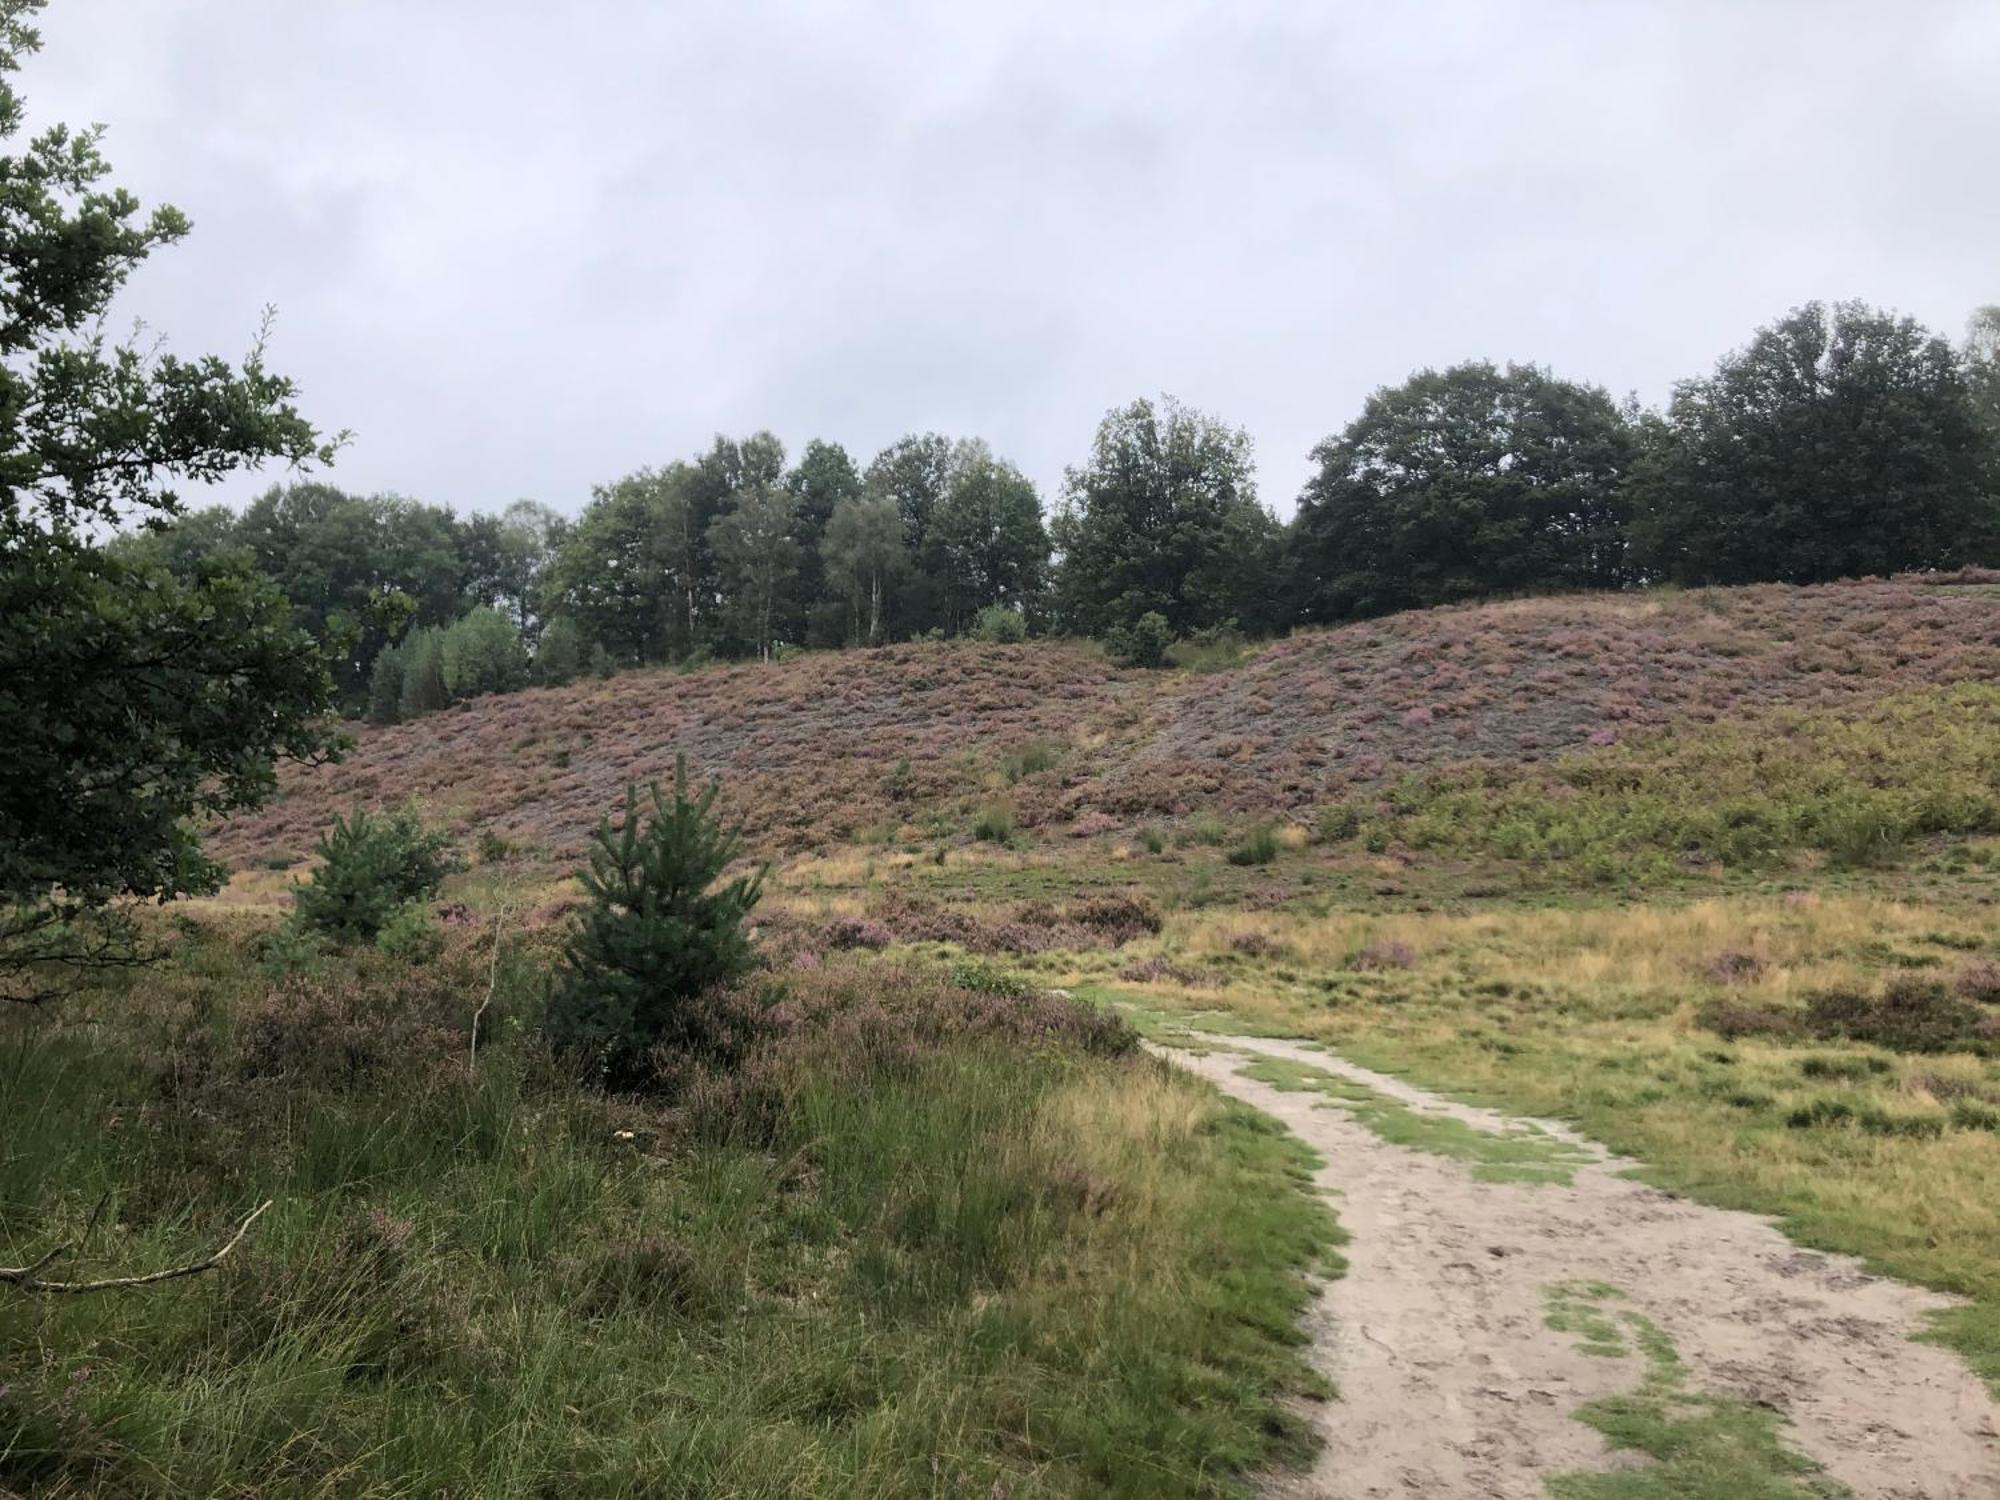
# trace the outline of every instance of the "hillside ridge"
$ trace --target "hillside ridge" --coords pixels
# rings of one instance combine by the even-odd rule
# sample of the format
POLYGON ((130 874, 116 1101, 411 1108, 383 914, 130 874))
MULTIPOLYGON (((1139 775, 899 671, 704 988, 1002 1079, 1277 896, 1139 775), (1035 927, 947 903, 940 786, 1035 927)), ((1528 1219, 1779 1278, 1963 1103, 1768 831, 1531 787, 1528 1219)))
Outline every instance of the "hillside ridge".
POLYGON ((633 670, 605 680, 482 698, 404 725, 358 727, 354 751, 340 765, 286 769, 272 806, 217 826, 211 846, 236 863, 306 849, 337 810, 418 799, 438 822, 461 833, 483 830, 566 857, 631 782, 669 776, 678 750, 698 775, 719 775, 754 844, 772 853, 830 845, 1002 799, 1023 828, 1184 816, 1200 809, 1296 816, 1327 800, 1413 771, 1465 762, 1530 763, 1647 728, 1784 706, 1843 710, 1904 688, 2000 678, 2000 584, 1896 579, 1817 585, 1579 595, 1442 607, 1298 633, 1249 652, 1237 666, 1204 675, 1118 670, 1092 646, 1062 641, 1003 646, 956 642, 808 654, 780 663, 633 670))

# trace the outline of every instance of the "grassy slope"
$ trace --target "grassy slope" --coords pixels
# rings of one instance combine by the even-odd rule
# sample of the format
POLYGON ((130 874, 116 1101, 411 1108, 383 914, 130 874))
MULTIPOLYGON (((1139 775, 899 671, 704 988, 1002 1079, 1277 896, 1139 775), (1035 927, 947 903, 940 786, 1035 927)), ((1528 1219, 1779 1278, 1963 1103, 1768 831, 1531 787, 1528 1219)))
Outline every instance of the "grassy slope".
POLYGON ((1206 913, 1170 923, 1162 947, 1183 966, 1228 972, 1226 987, 1197 989, 1129 981, 1101 957, 1075 957, 1065 977, 1222 1030, 1240 1024, 1320 1040, 1357 1061, 1514 1112, 1572 1119, 1591 1135, 1648 1163, 1652 1179, 1706 1201, 1778 1214, 1802 1243, 1866 1256, 1884 1271, 1976 1299, 1944 1322, 1950 1339, 1990 1381, 2000 1384, 2000 1204, 1990 1186, 2000 1172, 2000 1062, 1964 1053, 1916 1056, 1845 1043, 1724 1040, 1696 1024, 1701 1005, 1714 1001, 1781 1008, 1818 985, 1869 981, 1916 965, 1949 976, 1981 950, 1995 952, 1990 912, 1979 905, 1948 909, 1856 895, 1804 901, 1740 895, 1682 905, 1588 909, 1496 907, 1480 913, 1206 913), (1723 953, 1753 953, 1762 967, 1752 979, 1723 983, 1712 966, 1723 953), (1409 967, 1357 968, 1359 954, 1407 952, 1409 967), (1850 1112, 1833 1119, 1813 1105, 1838 1099, 1850 1112))
POLYGON ((19 1263, 95 1224, 79 1265, 125 1269, 176 1263, 264 1195, 279 1200, 235 1258, 210 1276, 149 1292, 78 1298, 0 1297, 0 1493, 117 1495, 721 1494, 748 1496, 1203 1495, 1234 1492, 1242 1471, 1310 1449, 1287 1395, 1315 1391, 1292 1328, 1337 1231, 1303 1184, 1303 1151, 1263 1122, 1145 1057, 1091 1058, 963 1040, 869 1067, 840 1052, 785 1073, 775 1099, 684 1115, 582 1095, 549 1074, 516 1022, 530 1003, 527 959, 510 957, 476 1078, 466 1070, 463 1023, 485 985, 481 939, 466 937, 421 971, 374 959, 309 988, 268 993, 241 922, 184 936, 170 965, 137 984, 75 997, 60 1022, 1 1016, 0 1262, 19 1263))
MULTIPOLYGON (((658 774, 678 747, 723 773, 764 851, 794 851, 770 898, 775 947, 828 952, 831 919, 877 920, 904 948, 953 958, 969 947, 1047 979, 1110 986, 1157 1009, 1326 1038, 1371 1063, 1530 1111, 1569 1115, 1703 1197, 1786 1213, 1797 1234, 1979 1299, 1951 1337, 1990 1373, 2000 1368, 2000 1233, 1989 1199, 2000 1135, 1960 1124, 1944 1096, 2000 1089, 1991 1061, 1719 1041, 1693 1024, 1697 1003, 1726 995, 1786 1004, 1810 985, 1991 954, 1997 845, 1931 831, 1968 825, 1925 812, 1898 825, 1915 849, 1862 836, 1848 866, 1827 863, 1826 795, 1867 780, 1874 812, 1927 808, 1936 764, 1959 793, 1992 777, 1976 701, 1939 757, 1903 738, 1936 720, 1875 709, 1885 693, 1996 673, 2000 591, 1872 585, 1548 601, 1427 613, 1296 638, 1204 679, 1113 672, 1083 647, 917 647, 514 695, 363 737, 349 766, 294 780, 273 812, 220 830, 245 900, 267 905, 332 808, 418 793, 441 819, 524 847, 459 879, 453 894, 479 908, 550 906, 566 847, 627 776, 658 774), (1719 720, 1717 745, 1759 746, 1734 719, 1770 706, 1798 709, 1799 776, 1723 768, 1777 831, 1720 860, 1677 857, 1719 767, 1643 733, 1719 720), (1079 896, 1133 889, 1167 910, 1165 929, 1118 946, 1078 921, 1079 896), (1883 1133, 1848 1119, 1787 1123, 1803 1104, 1838 1093, 1889 1117, 1946 1117, 1936 1133, 1883 1133), (969 839, 975 812, 1002 804, 1024 832, 1005 848, 969 839), (1504 771, 1408 789, 1399 777, 1471 758, 1504 771), (1330 802, 1351 807, 1330 843, 1306 847, 1305 823, 1330 802), (1752 951, 1763 967, 1725 991, 1713 960, 1752 951), (1256 822, 1293 821, 1257 849, 1256 822)), ((1283 1147, 1243 1117, 1137 1064, 1055 1068, 951 1057, 909 1091, 831 1087, 797 1157, 715 1141, 685 1155, 612 1144, 610 1121, 505 1071, 413 1113, 400 1095, 328 1113, 265 1110, 245 1170, 306 1190, 230 1277, 220 1310, 189 1289, 126 1312, 0 1310, 6 1380, 41 1399, 4 1461, 58 1493, 108 1453, 132 1489, 255 1474, 272 1490, 393 1493, 413 1461, 491 1488, 582 1481, 611 1491, 678 1466, 745 1493, 924 1493, 962 1472, 1037 1493, 1199 1493, 1239 1463, 1299 1446, 1274 1397, 1305 1379, 1286 1343, 1300 1265, 1327 1237, 1283 1147), (426 1226, 414 1284, 433 1289, 446 1335, 420 1371, 354 1379, 340 1353, 387 1314, 322 1295, 338 1263, 404 1223, 426 1226), (968 1181, 1009 1212, 936 1217, 937 1183, 968 1181), (1012 1220, 1024 1193, 1065 1202, 1019 1244, 978 1229, 1012 1220), (887 1263, 956 1291, 909 1309, 887 1263), (663 1225, 686 1253, 639 1252, 663 1225)), ((137 1031, 84 1061, 27 1047, 11 1079, 38 1123, 5 1146, 0 1252, 22 1254, 87 1218, 101 1188, 134 1205, 116 1259, 165 1260, 190 1242, 189 1204, 214 1226, 260 1189, 204 1156, 208 1122, 160 1102, 154 1013, 137 1031)))

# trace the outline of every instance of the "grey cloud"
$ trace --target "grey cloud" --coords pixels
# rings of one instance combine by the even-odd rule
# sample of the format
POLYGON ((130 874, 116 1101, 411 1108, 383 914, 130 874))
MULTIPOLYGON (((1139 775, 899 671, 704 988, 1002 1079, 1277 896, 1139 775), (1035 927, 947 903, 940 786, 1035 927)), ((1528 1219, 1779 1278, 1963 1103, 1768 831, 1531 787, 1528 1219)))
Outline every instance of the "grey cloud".
POLYGON ((276 353, 320 421, 358 433, 334 478, 473 508, 528 494, 573 510, 595 482, 699 448, 714 431, 836 437, 864 457, 907 429, 979 434, 1053 491, 1108 405, 1166 389, 1252 431, 1267 500, 1287 512, 1314 442, 1349 419, 1370 390, 1420 365, 1476 356, 1533 360, 1653 399, 1788 306, 1811 297, 1866 296, 1956 334, 1973 305, 1999 299, 2000 12, 1978 0, 1882 5, 1812 0, 1362 4, 666 4, 352 0, 314 8, 240 0, 56 0, 23 81, 34 119, 106 120, 119 181, 190 211, 197 233, 137 277, 126 303, 185 349, 241 349, 265 300, 282 308, 276 353))

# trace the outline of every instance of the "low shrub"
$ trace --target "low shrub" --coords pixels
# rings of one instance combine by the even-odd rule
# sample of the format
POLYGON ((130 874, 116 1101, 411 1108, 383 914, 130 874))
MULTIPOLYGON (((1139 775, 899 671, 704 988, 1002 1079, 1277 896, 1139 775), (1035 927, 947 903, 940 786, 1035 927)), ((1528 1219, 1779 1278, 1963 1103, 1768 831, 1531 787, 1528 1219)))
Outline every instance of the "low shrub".
POLYGON ((1010 805, 1003 803, 992 803, 981 808, 975 816, 973 827, 974 838, 980 841, 1004 844, 1012 838, 1016 827, 1014 810, 1010 805))
POLYGON ((1742 950, 1726 949, 1714 956, 1704 967, 1705 976, 1713 983, 1724 985, 1744 983, 1754 980, 1764 971, 1763 961, 1753 953, 1742 950))
POLYGON ((1017 745, 1003 754, 1001 764, 1002 772, 1009 783, 1018 782, 1024 778, 1051 769, 1060 762, 1063 752, 1062 746, 1049 741, 1037 740, 1017 745))
POLYGON ((295 920, 306 928, 342 943, 373 940, 406 904, 434 897, 451 865, 444 836, 426 832, 416 814, 408 809, 373 819, 358 805, 349 819, 338 817, 315 849, 322 861, 308 882, 295 889, 295 920))
POLYGON ((1974 1040, 1974 1029, 1984 1017, 1979 1008, 1956 995, 1940 981, 1904 974, 1889 979, 1878 995, 1853 987, 1837 987, 1816 992, 1806 999, 1805 1026, 1814 1036, 1872 1043, 1893 1051, 1932 1052, 1963 1046, 1974 1040))
POLYGON ((2000 1006, 2000 962, 1981 960, 1973 963, 1961 970, 1954 982, 1955 990, 1967 1000, 1981 1005, 2000 1006))
POLYGON ((1157 954, 1120 970, 1120 977, 1128 981, 1143 983, 1166 983, 1188 988, 1212 988, 1226 983, 1226 977, 1209 971, 1176 963, 1165 956, 1157 954))
POLYGON ((1748 1005, 1734 1001, 1717 1001, 1701 1007, 1696 1018, 1699 1025, 1727 1039, 1754 1037, 1781 1040, 1798 1037, 1803 1029, 1800 1018, 1795 1012, 1748 1005))
POLYGON ((822 928, 821 939, 828 948, 843 950, 861 949, 879 950, 888 946, 894 939, 888 928, 879 922, 857 917, 838 917, 822 928))
POLYGON ((485 991, 485 976, 478 971, 475 950, 469 945, 450 961, 421 965, 374 963, 358 971, 300 973, 279 980, 256 1002, 236 1030, 228 1068, 241 1083, 338 1092, 378 1090, 392 1081, 427 1087, 441 1078, 461 1074, 466 1065, 470 1020, 485 991))
POLYGON ((1089 897, 1072 905, 1067 912, 1068 920, 1093 932, 1115 947, 1141 937, 1160 933, 1164 920, 1157 909, 1144 897, 1127 892, 1089 897))
POLYGON ((1024 616, 1019 610, 996 604, 983 607, 975 616, 969 634, 978 641, 994 644, 1016 644, 1026 640, 1029 630, 1024 616))
POLYGON ((1281 847, 1278 831, 1273 825, 1266 823, 1253 828, 1242 843, 1228 853, 1227 858, 1232 865, 1247 867, 1267 865, 1276 859, 1281 847))
POLYGON ((1405 942, 1390 940, 1367 944, 1349 961, 1348 968, 1364 972, 1391 969, 1408 970, 1416 963, 1415 951, 1405 942))
POLYGON ((1149 610, 1129 625, 1115 626, 1105 632, 1103 642, 1107 655, 1115 665, 1128 668, 1156 669, 1167 665, 1168 652, 1173 643, 1171 627, 1165 617, 1149 610))

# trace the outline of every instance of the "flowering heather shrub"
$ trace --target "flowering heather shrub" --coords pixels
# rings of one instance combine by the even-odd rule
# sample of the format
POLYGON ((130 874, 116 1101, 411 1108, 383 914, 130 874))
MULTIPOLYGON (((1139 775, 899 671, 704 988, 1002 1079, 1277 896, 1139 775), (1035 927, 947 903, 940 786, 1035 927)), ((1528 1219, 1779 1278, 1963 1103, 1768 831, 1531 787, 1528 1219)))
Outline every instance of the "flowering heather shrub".
POLYGON ((1954 984, 1957 992, 1966 999, 1982 1005, 2000 1005, 2000 962, 1981 960, 1969 965, 1959 973, 1954 984))
POLYGON ((1724 985, 1748 982, 1759 976, 1764 968, 1763 961, 1755 954, 1742 950, 1728 949, 1718 954, 1705 964, 1704 973, 1711 982, 1724 985))
POLYGON ((1068 920, 1097 934, 1114 947, 1143 936, 1157 934, 1163 926, 1163 918, 1157 909, 1142 896, 1123 893, 1090 897, 1071 905, 1068 920))
POLYGON ((471 1017, 486 991, 487 977, 481 965, 483 943, 457 943, 431 962, 415 965, 354 959, 338 969, 288 975, 275 983, 236 1028, 228 1068, 243 1083, 344 1092, 378 1089, 393 1079, 428 1088, 444 1077, 464 1075, 471 1017))
POLYGON ((1144 983, 1165 983, 1190 988, 1210 988, 1226 983, 1225 977, 1207 970, 1175 963, 1163 955, 1155 955, 1120 970, 1120 977, 1129 981, 1144 983))
POLYGON ((1955 995, 1942 982, 1911 975, 1891 977, 1878 996, 1853 988, 1835 988, 1814 993, 1807 1001, 1805 1024, 1816 1036, 1873 1043, 1895 1051, 1921 1052, 1940 1051, 1966 1046, 1974 1040, 1976 1028, 1987 1018, 1977 1006, 1955 995))
POLYGON ((1261 932, 1252 929, 1234 932, 1227 939, 1229 951, 1240 956, 1256 959, 1284 957, 1288 955, 1289 949, 1282 943, 1261 932))
POLYGON ((822 938, 827 947, 838 949, 861 949, 878 950, 888 946, 893 940, 893 936, 887 927, 878 922, 856 917, 839 917, 828 923, 822 931, 822 938))
POLYGON ((1160 916, 1146 901, 1135 896, 1108 896, 1088 899, 1063 911, 1040 901, 1017 906, 1007 918, 991 919, 963 905, 932 902, 897 891, 885 895, 875 906, 876 916, 898 942, 947 942, 973 953, 1032 953, 1117 946, 1140 935, 1159 931, 1160 916))
POLYGON ((1416 961, 1415 951, 1406 943, 1395 940, 1370 943, 1358 951, 1348 965, 1351 969, 1364 972, 1391 969, 1407 970, 1413 967, 1416 961))

